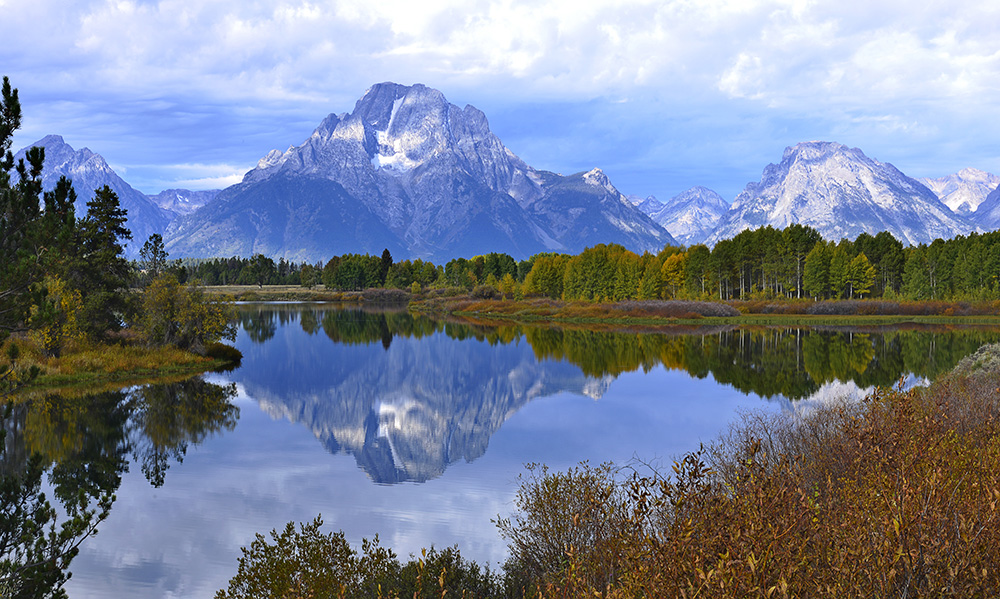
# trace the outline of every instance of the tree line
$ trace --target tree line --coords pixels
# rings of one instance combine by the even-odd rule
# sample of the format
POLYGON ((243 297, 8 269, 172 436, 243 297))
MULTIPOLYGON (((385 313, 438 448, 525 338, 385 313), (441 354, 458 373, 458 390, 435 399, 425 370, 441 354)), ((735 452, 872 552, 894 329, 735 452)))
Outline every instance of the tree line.
POLYGON ((482 297, 544 297, 569 300, 610 301, 657 299, 742 300, 767 299, 849 299, 872 298, 915 300, 988 300, 1000 297, 1000 232, 978 233, 907 247, 888 232, 863 233, 855 239, 827 240, 809 225, 793 224, 781 230, 770 226, 745 231, 710 248, 702 244, 685 247, 667 246, 656 253, 637 254, 617 244, 599 244, 576 254, 540 253, 520 262, 505 253, 491 253, 470 258, 455 258, 442 265, 418 259, 395 262, 387 249, 379 256, 346 253, 314 264, 277 261, 263 256, 178 262, 183 277, 198 278, 206 284, 285 284, 345 291, 384 288, 418 291, 430 288, 460 288, 482 297))

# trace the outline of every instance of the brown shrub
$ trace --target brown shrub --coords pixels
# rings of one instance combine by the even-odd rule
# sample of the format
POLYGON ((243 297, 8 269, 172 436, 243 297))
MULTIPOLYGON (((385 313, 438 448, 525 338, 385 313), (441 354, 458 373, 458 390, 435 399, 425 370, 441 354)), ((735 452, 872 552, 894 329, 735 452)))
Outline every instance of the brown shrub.
POLYGON ((470 292, 471 297, 478 299, 499 299, 502 297, 500 291, 495 287, 491 285, 478 285, 470 292))
POLYGON ((690 318, 690 314, 696 314, 700 317, 730 317, 740 315, 739 310, 727 304, 716 302, 681 300, 648 300, 646 301, 624 301, 613 305, 613 309, 620 312, 626 312, 632 315, 639 316, 667 318, 690 318))
POLYGON ((618 471, 586 468, 544 477, 521 490, 516 533, 505 532, 524 547, 538 547, 544 536, 564 548, 562 553, 528 570, 544 596, 664 597, 989 597, 1000 585, 1000 448, 1000 375, 992 365, 1000 363, 1000 349, 993 348, 970 360, 972 366, 945 377, 927 389, 880 389, 863 401, 822 407, 804 416, 749 414, 715 445, 674 462, 672 475, 634 465, 618 471), (569 502, 564 487, 596 504, 569 502))
POLYGON ((370 288, 363 291, 361 296, 365 303, 384 304, 406 304, 412 299, 412 295, 407 291, 402 289, 388 288, 370 288))

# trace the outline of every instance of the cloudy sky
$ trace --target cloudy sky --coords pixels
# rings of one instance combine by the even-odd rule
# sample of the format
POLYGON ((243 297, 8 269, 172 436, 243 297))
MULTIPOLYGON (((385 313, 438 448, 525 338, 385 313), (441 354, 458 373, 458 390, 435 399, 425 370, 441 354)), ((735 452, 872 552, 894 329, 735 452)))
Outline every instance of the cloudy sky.
POLYGON ((969 166, 1000 174, 1000 2, 976 0, 601 0, 343 0, 334 2, 294 0, 0 0, 0 70, 20 91, 25 118, 15 138, 15 150, 53 132, 75 147, 98 151, 130 184, 149 194, 169 187, 218 188, 235 182, 269 150, 301 143, 327 114, 349 112, 367 88, 377 82, 422 83, 441 90, 454 105, 472 104, 487 113, 493 130, 511 150, 534 167, 568 173, 600 166, 624 193, 667 198, 696 184, 713 188, 729 201, 790 145, 807 140, 840 141, 915 176, 943 176, 969 166))

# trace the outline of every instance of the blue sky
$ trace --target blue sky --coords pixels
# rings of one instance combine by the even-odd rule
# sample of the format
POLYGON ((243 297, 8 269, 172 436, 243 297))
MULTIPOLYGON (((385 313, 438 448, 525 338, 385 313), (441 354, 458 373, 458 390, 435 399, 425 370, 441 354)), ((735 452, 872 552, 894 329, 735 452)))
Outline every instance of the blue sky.
POLYGON ((171 187, 218 188, 235 182, 269 150, 301 143, 328 113, 349 112, 366 89, 376 82, 422 83, 441 90, 452 103, 480 107, 506 146, 534 167, 567 173, 601 167, 623 193, 667 198, 695 185, 710 186, 730 202, 748 181, 758 181, 765 164, 779 161, 784 147, 806 140, 839 141, 915 176, 940 177, 970 166, 1000 174, 1000 2, 892 0, 667 0, 663 1, 499 0, 346 0, 334 2, 227 0, 0 0, 0 70, 20 91, 25 116, 15 149, 53 133, 103 155, 122 177, 147 194, 171 187))

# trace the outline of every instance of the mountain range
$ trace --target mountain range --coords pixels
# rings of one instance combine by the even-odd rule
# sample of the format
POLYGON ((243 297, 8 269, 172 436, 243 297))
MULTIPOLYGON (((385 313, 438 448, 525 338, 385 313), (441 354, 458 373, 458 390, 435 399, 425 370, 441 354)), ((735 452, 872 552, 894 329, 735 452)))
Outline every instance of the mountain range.
POLYGON ((701 186, 696 186, 676 195, 666 202, 661 202, 651 195, 635 205, 666 229, 680 243, 687 246, 703 242, 711 234, 724 214, 729 210, 730 205, 714 191, 701 186))
POLYGON ((82 216, 93 189, 109 184, 128 212, 133 238, 126 250, 133 256, 152 232, 162 234, 171 257, 202 257, 262 254, 310 263, 344 253, 378 253, 387 248, 396 259, 421 258, 439 262, 491 252, 505 252, 519 259, 544 251, 575 253, 599 243, 619 243, 636 252, 657 251, 667 244, 712 244, 748 228, 805 223, 830 240, 887 230, 908 245, 1000 227, 1000 177, 972 168, 938 179, 912 179, 891 165, 868 157, 859 149, 832 142, 806 142, 787 148, 779 163, 766 166, 759 182, 750 182, 730 206, 713 190, 696 186, 665 201, 623 195, 599 168, 566 176, 530 167, 492 134, 486 116, 475 107, 450 104, 440 92, 422 85, 384 83, 373 86, 358 100, 352 113, 329 114, 303 143, 267 153, 240 183, 220 191, 169 190, 147 197, 120 178, 101 156, 86 148, 75 150, 54 134, 34 143, 47 149, 43 185, 50 190, 61 175, 72 179, 79 195, 77 213, 82 216))

